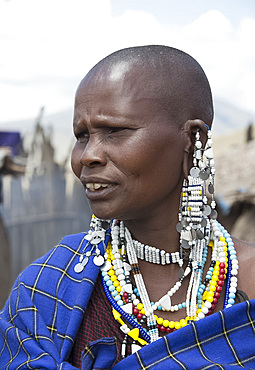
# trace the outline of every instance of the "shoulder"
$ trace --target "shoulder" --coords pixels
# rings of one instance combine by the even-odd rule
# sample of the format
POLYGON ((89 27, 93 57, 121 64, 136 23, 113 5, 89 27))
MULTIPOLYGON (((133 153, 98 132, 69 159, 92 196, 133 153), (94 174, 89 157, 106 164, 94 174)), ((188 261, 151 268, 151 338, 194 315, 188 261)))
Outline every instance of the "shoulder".
POLYGON ((40 258, 36 261, 43 263, 55 260, 60 262, 62 266, 65 261, 70 259, 73 255, 77 255, 83 251, 84 247, 87 243, 87 241, 85 238, 87 234, 87 232, 83 232, 81 233, 69 235, 64 236, 60 242, 46 254, 40 258))
POLYGON ((248 295, 249 299, 255 298, 255 271, 254 267, 255 263, 255 244, 248 243, 244 241, 232 237, 235 246, 239 263, 238 284, 238 289, 242 290, 248 295))
POLYGON ((23 271, 21 273, 17 279, 17 281, 30 282, 42 275, 51 277, 52 279, 55 275, 57 279, 62 275, 66 275, 72 274, 71 269, 71 261, 78 257, 82 252, 87 242, 85 238, 88 232, 84 232, 78 234, 68 235, 64 237, 56 246, 49 250, 49 252, 34 261, 23 271))

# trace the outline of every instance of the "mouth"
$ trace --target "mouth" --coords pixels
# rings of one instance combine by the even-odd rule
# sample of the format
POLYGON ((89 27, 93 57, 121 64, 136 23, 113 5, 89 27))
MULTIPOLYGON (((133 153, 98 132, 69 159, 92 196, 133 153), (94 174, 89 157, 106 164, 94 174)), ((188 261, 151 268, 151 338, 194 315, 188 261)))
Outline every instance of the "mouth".
POLYGON ((103 183, 94 183, 90 182, 85 184, 86 189, 87 189, 93 192, 99 191, 103 189, 108 188, 112 185, 111 184, 103 183))
POLYGON ((118 186, 118 183, 112 180, 104 178, 91 177, 84 178, 86 177, 81 177, 80 179, 85 189, 85 194, 89 201, 96 201, 109 199, 118 186))

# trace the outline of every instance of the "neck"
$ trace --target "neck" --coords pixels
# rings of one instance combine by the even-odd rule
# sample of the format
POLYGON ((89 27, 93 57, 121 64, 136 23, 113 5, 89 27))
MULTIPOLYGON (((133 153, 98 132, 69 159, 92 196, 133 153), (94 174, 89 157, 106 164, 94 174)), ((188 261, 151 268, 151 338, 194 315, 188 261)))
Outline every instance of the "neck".
POLYGON ((174 252, 179 250, 179 241, 180 235, 176 230, 176 226, 178 219, 177 210, 173 216, 169 215, 169 214, 164 217, 159 217, 149 218, 141 220, 130 220, 124 221, 125 225, 129 230, 133 238, 141 242, 158 248, 163 249, 168 252, 174 252))

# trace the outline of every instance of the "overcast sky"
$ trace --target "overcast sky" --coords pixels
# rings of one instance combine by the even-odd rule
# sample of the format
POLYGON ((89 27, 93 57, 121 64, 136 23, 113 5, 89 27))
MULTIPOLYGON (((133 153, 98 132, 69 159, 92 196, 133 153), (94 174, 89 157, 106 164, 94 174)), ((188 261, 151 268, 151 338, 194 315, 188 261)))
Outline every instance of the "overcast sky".
POLYGON ((187 52, 197 59, 204 69, 210 81, 214 95, 250 112, 255 112, 255 49, 254 45, 255 35, 255 0, 249 0, 128 0, 0 0, 0 122, 37 116, 41 106, 46 106, 46 113, 51 113, 72 107, 76 87, 80 80, 96 62, 111 52, 124 47, 149 44, 163 44, 176 47, 187 52))

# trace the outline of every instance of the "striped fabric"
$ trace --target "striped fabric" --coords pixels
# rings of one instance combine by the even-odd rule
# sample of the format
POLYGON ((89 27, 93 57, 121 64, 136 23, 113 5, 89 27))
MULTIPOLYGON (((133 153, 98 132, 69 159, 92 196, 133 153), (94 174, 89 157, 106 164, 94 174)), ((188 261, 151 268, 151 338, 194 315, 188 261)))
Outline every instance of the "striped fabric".
MULTIPOLYGON (((84 233, 66 237, 46 255, 33 263, 19 275, 11 294, 4 308, 0 313, 0 369, 46 369, 50 370, 59 369, 76 369, 78 368, 68 363, 68 358, 83 317, 96 280, 100 269, 90 259, 82 273, 75 273, 74 268, 87 243, 84 233)), ((214 314, 209 317, 178 330, 143 348, 138 352, 121 361, 114 366, 117 355, 116 338, 102 338, 86 346, 82 354, 81 365, 81 370, 104 369, 124 370, 167 369, 255 369, 255 300, 251 300, 214 314)), ((105 241, 99 246, 102 251, 109 239, 108 232, 105 241)))

